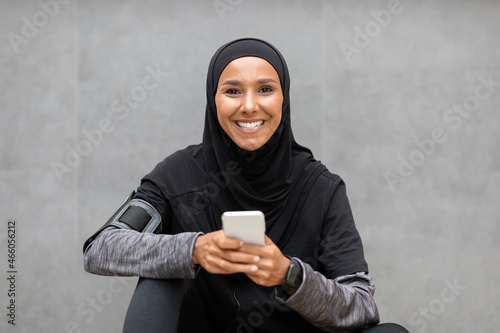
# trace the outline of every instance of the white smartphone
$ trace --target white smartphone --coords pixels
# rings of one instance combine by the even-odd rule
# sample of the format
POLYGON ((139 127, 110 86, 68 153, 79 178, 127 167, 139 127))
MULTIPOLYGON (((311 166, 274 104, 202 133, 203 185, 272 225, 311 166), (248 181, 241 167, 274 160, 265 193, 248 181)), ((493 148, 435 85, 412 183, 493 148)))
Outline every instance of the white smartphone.
POLYGON ((265 245, 265 215, 260 211, 229 211, 222 214, 223 229, 226 236, 230 238, 234 238, 242 240, 245 243, 263 246, 265 245))

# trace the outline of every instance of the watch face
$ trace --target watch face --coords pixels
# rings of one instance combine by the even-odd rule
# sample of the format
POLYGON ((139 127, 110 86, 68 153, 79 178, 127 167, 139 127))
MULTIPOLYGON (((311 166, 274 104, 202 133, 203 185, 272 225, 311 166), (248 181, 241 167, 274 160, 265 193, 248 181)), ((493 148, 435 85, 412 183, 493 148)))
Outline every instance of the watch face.
POLYGON ((285 280, 285 283, 278 288, 283 292, 288 292, 292 290, 297 289, 300 285, 302 281, 302 268, 300 264, 296 259, 292 258, 291 259, 291 263, 288 270, 285 280))
POLYGON ((287 275, 286 284, 293 286, 294 288, 299 286, 301 282, 302 278, 302 269, 300 265, 296 260, 292 260, 289 271, 289 274, 287 275))

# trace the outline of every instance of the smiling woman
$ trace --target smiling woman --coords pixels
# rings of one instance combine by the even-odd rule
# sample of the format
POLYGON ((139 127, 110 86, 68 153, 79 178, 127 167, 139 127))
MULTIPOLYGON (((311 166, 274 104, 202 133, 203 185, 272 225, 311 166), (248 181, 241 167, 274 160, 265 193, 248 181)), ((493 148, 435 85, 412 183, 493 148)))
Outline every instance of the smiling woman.
POLYGON ((231 42, 218 49, 210 63, 207 78, 205 125, 202 144, 190 146, 171 155, 157 165, 154 170, 143 178, 140 187, 98 232, 84 244, 85 269, 94 274, 136 276, 141 277, 129 307, 123 332, 365 332, 404 333, 404 328, 393 324, 378 325, 379 315, 373 296, 375 286, 368 272, 361 241, 352 216, 343 180, 313 158, 312 152, 295 141, 290 124, 290 80, 285 60, 275 47, 262 40, 247 38, 231 42), (225 211, 257 211, 264 212, 266 232, 264 247, 245 243, 241 240, 226 237, 222 229, 221 216, 225 211), (223 175, 223 181, 212 182, 213 175, 223 175))
POLYGON ((220 77, 215 100, 217 108, 217 114, 220 125, 225 132, 240 148, 251 151, 255 150, 263 146, 272 136, 280 124, 282 111, 283 97, 278 74, 271 64, 262 58, 254 57, 242 57, 234 60, 226 66, 220 77))

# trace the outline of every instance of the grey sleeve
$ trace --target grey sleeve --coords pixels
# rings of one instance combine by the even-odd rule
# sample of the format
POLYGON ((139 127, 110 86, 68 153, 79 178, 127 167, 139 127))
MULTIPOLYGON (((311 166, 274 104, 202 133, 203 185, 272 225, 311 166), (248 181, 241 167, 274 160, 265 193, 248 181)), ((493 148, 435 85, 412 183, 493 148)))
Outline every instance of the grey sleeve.
POLYGON ((327 278, 319 272, 314 271, 310 265, 299 260, 303 268, 303 282, 295 294, 289 297, 283 298, 277 294, 277 299, 295 310, 311 323, 319 328, 329 332, 343 332, 347 329, 359 329, 379 323, 379 313, 373 297, 375 290, 375 286, 370 276, 365 273, 358 273, 339 277, 333 280, 327 278))
POLYGON ((100 233, 84 254, 84 267, 87 272, 107 276, 136 276, 159 279, 170 278, 195 278, 195 267, 192 262, 192 252, 196 238, 203 233, 189 232, 172 235, 164 234, 140 233, 134 230, 111 228, 107 228, 100 233))

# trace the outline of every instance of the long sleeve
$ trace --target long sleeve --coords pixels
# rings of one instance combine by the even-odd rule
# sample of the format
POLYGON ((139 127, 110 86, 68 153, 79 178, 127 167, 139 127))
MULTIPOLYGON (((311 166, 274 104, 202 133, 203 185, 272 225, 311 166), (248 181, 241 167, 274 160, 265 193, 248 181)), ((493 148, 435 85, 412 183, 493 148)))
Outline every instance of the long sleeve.
POLYGON ((195 278, 195 268, 192 262, 192 252, 195 240, 202 233, 189 232, 172 235, 164 234, 142 233, 132 230, 111 228, 107 228, 98 235, 84 254, 84 267, 87 272, 101 275, 114 276, 137 276, 149 278, 195 278))
POLYGON ((285 298, 277 295, 278 300, 294 309, 312 324, 328 332, 344 332, 349 329, 358 329, 375 324, 379 322, 379 314, 373 297, 375 286, 369 274, 361 273, 341 276, 333 280, 327 278, 320 273, 313 270, 310 265, 299 260, 303 268, 303 282, 294 295, 285 298))

